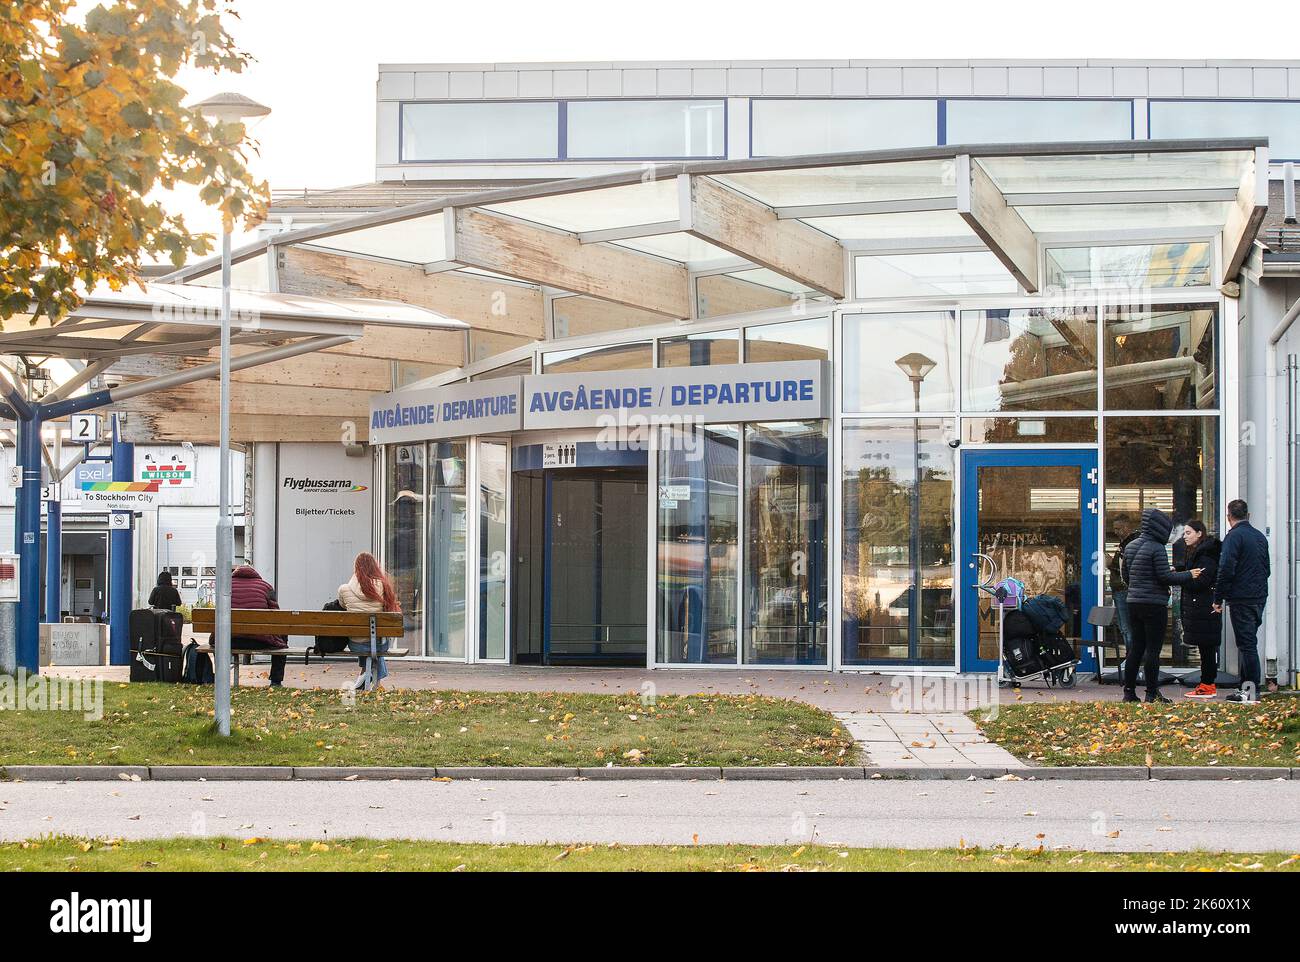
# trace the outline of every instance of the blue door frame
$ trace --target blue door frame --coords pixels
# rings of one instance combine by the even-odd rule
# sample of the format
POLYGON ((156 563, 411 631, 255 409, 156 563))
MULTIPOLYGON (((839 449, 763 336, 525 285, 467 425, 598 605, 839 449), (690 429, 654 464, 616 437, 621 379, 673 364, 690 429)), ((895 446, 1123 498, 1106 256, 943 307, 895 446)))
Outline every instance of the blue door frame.
MULTIPOLYGON (((960 572, 962 597, 961 666, 962 671, 997 671, 997 661, 978 657, 979 620, 979 593, 975 586, 978 570, 974 557, 978 550, 979 502, 978 469, 988 467, 1078 467, 1080 471, 1080 554, 1084 567, 1080 574, 1080 605, 1081 633, 1085 638, 1092 631, 1086 623, 1087 614, 1097 602, 1097 576, 1101 557, 1098 546, 1098 513, 1100 509, 1098 474, 1098 455, 1094 449, 1035 449, 986 451, 967 451, 962 454, 962 495, 960 572)), ((1081 670, 1096 670, 1091 651, 1080 651, 1081 670)), ((1001 572, 1000 578, 1015 573, 1001 572)))

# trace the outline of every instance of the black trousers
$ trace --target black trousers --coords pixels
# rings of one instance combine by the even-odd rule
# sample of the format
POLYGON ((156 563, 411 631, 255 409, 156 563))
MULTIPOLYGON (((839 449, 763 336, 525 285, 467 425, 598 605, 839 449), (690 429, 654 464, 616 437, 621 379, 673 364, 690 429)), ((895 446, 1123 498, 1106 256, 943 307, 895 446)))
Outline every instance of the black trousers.
POLYGON ((1201 675, 1200 680, 1202 684, 1215 685, 1217 676, 1219 640, 1209 643, 1197 643, 1200 659, 1201 675))
POLYGON ((1261 667, 1258 652, 1258 631, 1261 625, 1264 605, 1259 603, 1239 602, 1229 602, 1227 608, 1238 650, 1240 674, 1243 685, 1247 682, 1253 683, 1257 694, 1261 681, 1261 667))
MULTIPOLYGON (((283 682, 287 661, 287 655, 272 655, 269 679, 270 684, 279 684, 283 682)), ((279 649, 260 639, 232 638, 232 647, 262 649, 272 653, 279 649)))
POLYGON ((1164 640, 1169 611, 1165 605, 1135 603, 1129 602, 1129 613, 1131 637, 1125 662, 1124 689, 1135 691, 1139 666, 1143 671, 1146 690, 1151 695, 1159 692, 1159 659, 1164 640))

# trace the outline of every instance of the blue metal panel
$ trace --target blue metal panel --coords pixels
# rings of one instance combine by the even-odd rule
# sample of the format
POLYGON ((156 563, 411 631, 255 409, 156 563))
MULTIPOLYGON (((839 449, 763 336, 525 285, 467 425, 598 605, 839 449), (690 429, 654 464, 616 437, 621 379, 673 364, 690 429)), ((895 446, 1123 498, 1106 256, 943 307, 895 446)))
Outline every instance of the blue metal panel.
MULTIPOLYGON (((965 452, 962 456, 962 504, 959 567, 962 597, 961 654, 960 666, 963 671, 996 671, 997 662, 978 657, 979 613, 979 594, 974 582, 979 567, 972 567, 978 549, 979 495, 978 471, 984 467, 1039 467, 1074 466, 1080 469, 1080 556, 1083 567, 1080 573, 1080 600, 1081 632, 1087 633, 1086 615, 1097 602, 1097 567, 1100 563, 1097 518, 1090 506, 1099 496, 1099 484, 1095 481, 1098 459, 1095 450, 1032 450, 965 452)), ((1081 651, 1081 670, 1095 670, 1095 661, 1091 653, 1081 651)), ((1001 572, 1003 578, 1013 573, 1001 572)))
POLYGON ((18 421, 18 459, 22 466, 23 485, 16 494, 15 523, 15 549, 20 557, 19 589, 20 594, 16 665, 32 674, 39 672, 39 632, 41 608, 40 587, 40 494, 42 467, 41 422, 37 412, 33 411, 33 417, 18 421))
MULTIPOLYGON (((132 530, 111 529, 109 541, 109 595, 110 665, 126 665, 130 664, 129 643, 129 618, 132 605, 132 581, 133 571, 132 530)), ((116 417, 114 415, 112 430, 113 481, 132 481, 134 466, 134 445, 120 440, 116 417)))
POLYGON ((57 501, 48 501, 46 505, 46 533, 45 596, 44 618, 45 622, 59 622, 61 615, 61 504, 57 501))

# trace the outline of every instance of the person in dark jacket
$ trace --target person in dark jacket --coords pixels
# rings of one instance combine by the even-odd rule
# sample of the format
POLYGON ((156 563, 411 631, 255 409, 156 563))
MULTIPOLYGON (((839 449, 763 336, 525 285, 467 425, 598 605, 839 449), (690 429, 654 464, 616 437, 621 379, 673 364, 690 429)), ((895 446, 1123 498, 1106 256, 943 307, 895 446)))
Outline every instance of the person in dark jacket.
MULTIPOLYGON (((252 566, 242 565, 232 572, 231 609, 279 609, 275 588, 262 578, 252 566)), ((275 635, 232 637, 232 647, 264 649, 270 651, 287 648, 287 638, 275 635)), ((286 655, 272 655, 269 679, 271 687, 278 687, 282 685, 287 659, 286 655)))
POLYGON ((1109 558, 1108 567, 1110 588, 1117 612, 1121 636, 1126 646, 1131 643, 1131 633, 1128 606, 1128 586, 1123 573, 1122 559, 1124 550, 1139 535, 1133 526, 1131 517, 1124 512, 1115 517, 1111 528, 1118 542, 1117 551, 1109 558))
POLYGON ((182 604, 182 600, 177 589, 173 586, 172 575, 167 571, 163 571, 158 576, 157 582, 149 597, 148 602, 150 608, 170 610, 174 611, 182 604))
POLYGON ((1224 539, 1214 591, 1214 610, 1221 612, 1226 604, 1238 651, 1242 684, 1241 690, 1228 696, 1228 701, 1249 702, 1256 699, 1261 679, 1257 637, 1267 599, 1271 566, 1268 542, 1265 536, 1250 524, 1248 504, 1239 498, 1228 503, 1227 517, 1230 528, 1224 539))
POLYGON ((1184 642, 1197 648, 1200 654, 1201 682, 1193 689, 1185 693, 1187 698, 1210 699, 1217 695, 1216 681, 1217 677, 1218 651, 1222 634, 1222 617, 1214 608, 1213 593, 1218 572, 1221 543, 1198 518, 1187 521, 1183 534, 1184 551, 1176 569, 1199 572, 1182 589, 1180 612, 1184 642))
POLYGON ((1159 692, 1159 658, 1168 621, 1169 589, 1172 584, 1188 584, 1195 576, 1191 571, 1177 572, 1171 570, 1167 546, 1172 529, 1172 520, 1157 508, 1143 511, 1139 537, 1133 540, 1124 551, 1124 568, 1128 583, 1128 603, 1132 636, 1124 666, 1124 702, 1137 702, 1136 683, 1139 666, 1144 674, 1147 703, 1170 701, 1159 692))

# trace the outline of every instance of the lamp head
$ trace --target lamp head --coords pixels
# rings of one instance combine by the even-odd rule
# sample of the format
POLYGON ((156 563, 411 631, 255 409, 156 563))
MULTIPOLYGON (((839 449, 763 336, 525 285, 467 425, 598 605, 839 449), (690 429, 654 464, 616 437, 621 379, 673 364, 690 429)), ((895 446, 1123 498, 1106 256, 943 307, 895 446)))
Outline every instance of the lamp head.
POLYGON ((191 105, 191 109, 196 110, 207 119, 219 122, 243 122, 249 119, 265 117, 271 112, 270 108, 241 94, 230 92, 222 92, 191 105))
POLYGON ((915 382, 920 382, 937 367, 937 362, 918 352, 913 352, 898 358, 895 362, 896 366, 911 380, 915 382))

